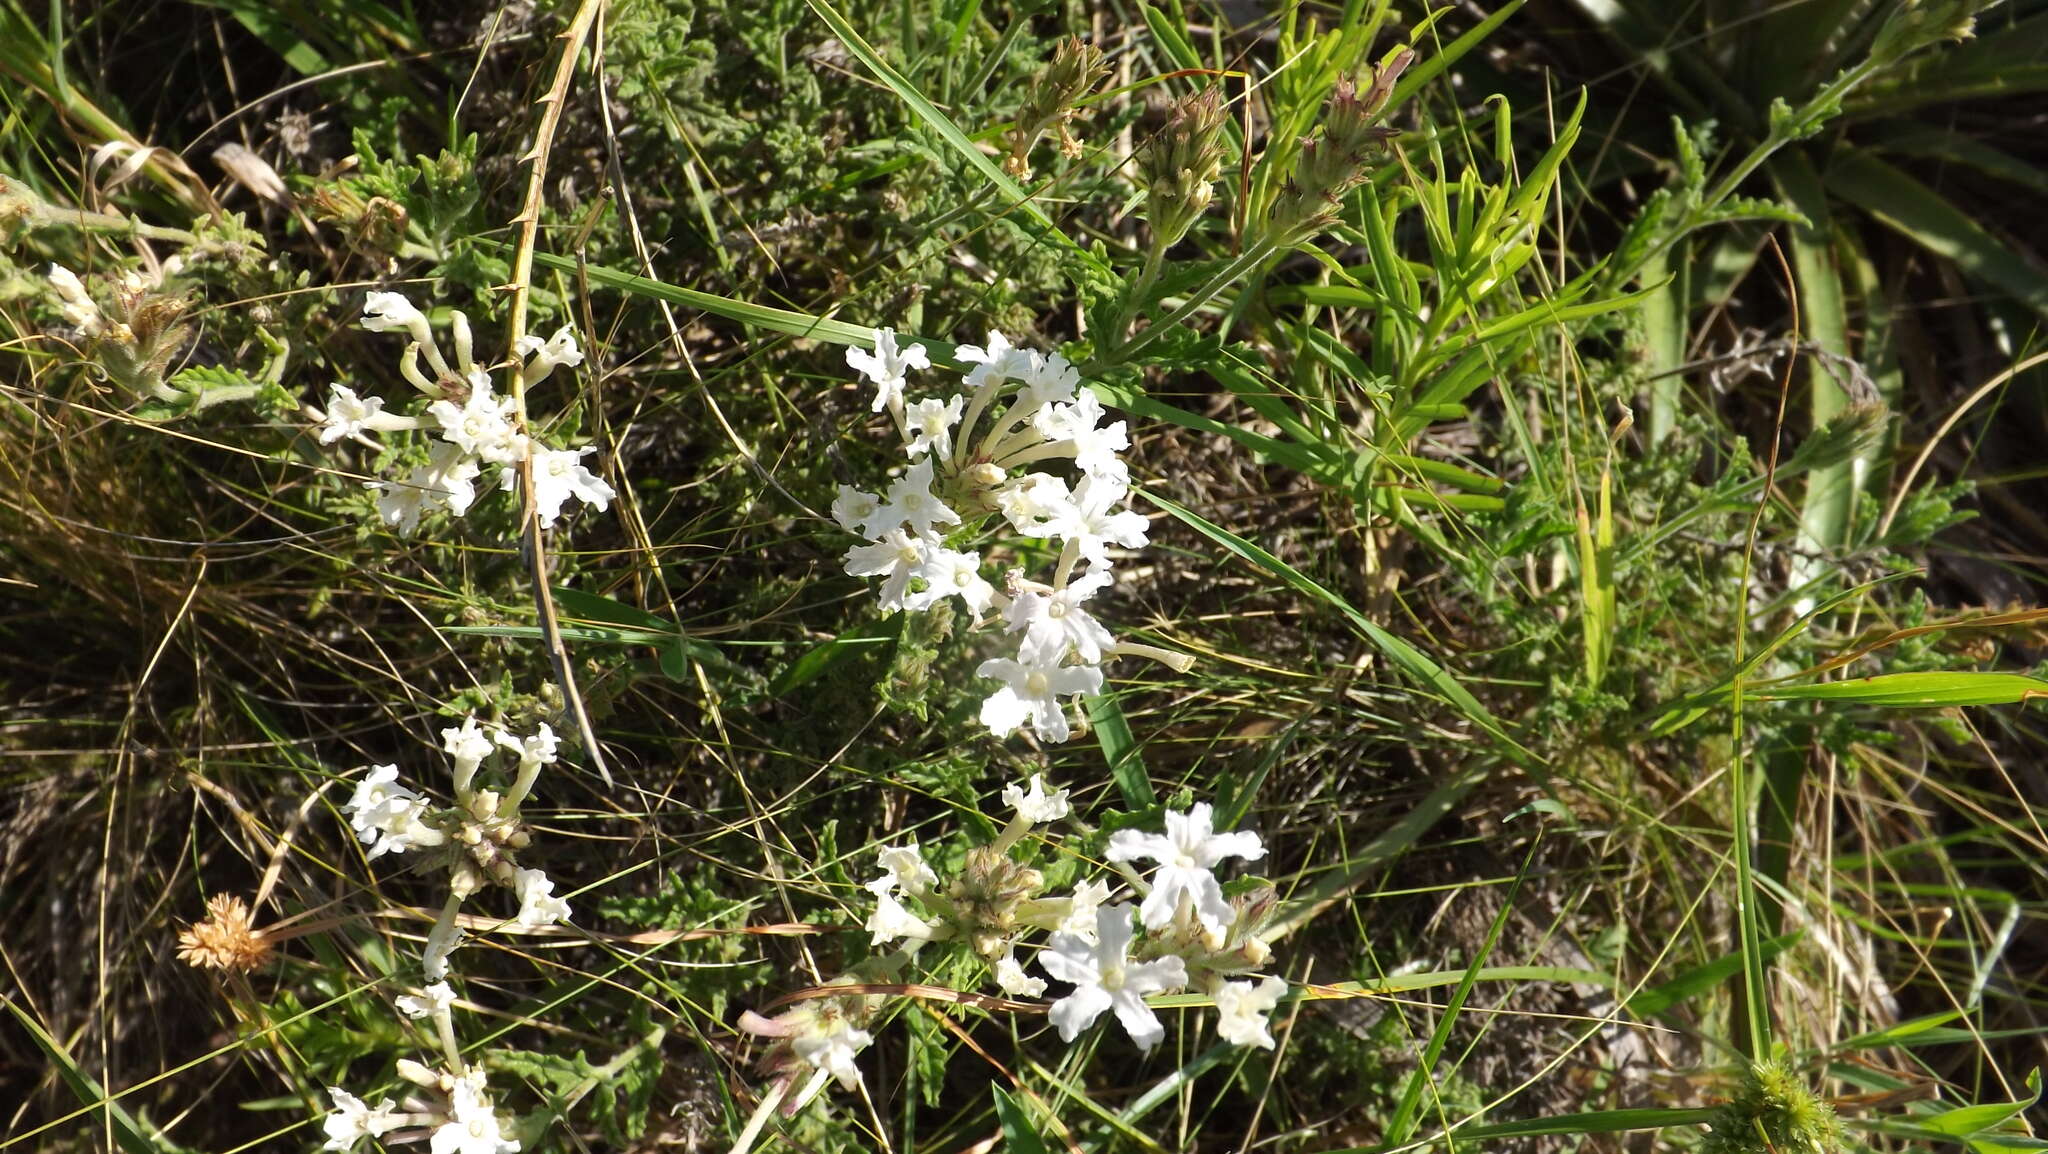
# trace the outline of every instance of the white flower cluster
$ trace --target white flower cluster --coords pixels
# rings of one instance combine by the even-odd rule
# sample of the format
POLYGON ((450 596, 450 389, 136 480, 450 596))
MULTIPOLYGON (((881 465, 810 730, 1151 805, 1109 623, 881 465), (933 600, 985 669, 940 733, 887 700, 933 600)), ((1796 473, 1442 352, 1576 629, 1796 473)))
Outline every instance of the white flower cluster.
POLYGON ((514 855, 531 843, 518 811, 544 767, 557 761, 557 738, 546 723, 524 738, 497 727, 487 730, 471 716, 459 726, 442 729, 443 748, 452 761, 455 803, 442 809, 399 782, 395 765, 374 766, 342 808, 359 839, 370 847, 369 856, 439 848, 449 856, 450 894, 426 942, 422 964, 428 983, 419 993, 397 997, 396 1008, 409 1019, 431 1020, 446 1055, 447 1068, 439 1073, 409 1059, 398 1062, 398 1074, 429 1094, 409 1094, 401 1107, 388 1099, 373 1107, 338 1086, 328 1089, 334 1106, 323 1120, 327 1151, 349 1150, 364 1136, 391 1144, 426 1140, 431 1154, 511 1154, 521 1149, 518 1139, 508 1137, 487 1091, 483 1070, 464 1065, 451 1020, 457 997, 448 981, 450 956, 463 939, 456 920, 463 901, 485 885, 495 883, 513 891, 521 903, 513 925, 534 930, 567 920, 572 914, 566 901, 554 895, 554 883, 541 869, 521 868, 514 855), (486 761, 502 750, 517 759, 508 791, 476 789, 476 776, 486 761))
MULTIPOLYGON (((400 375, 431 400, 419 416, 385 412, 382 397, 362 396, 343 384, 333 383, 325 410, 307 410, 319 423, 319 441, 325 445, 349 438, 375 447, 368 434, 426 429, 439 435, 427 462, 399 481, 372 481, 369 486, 380 491, 378 510, 383 521, 404 533, 414 532, 425 514, 441 509, 460 518, 477 500, 476 482, 485 466, 497 466, 496 487, 509 492, 517 486, 520 462, 530 460, 536 510, 543 526, 552 526, 571 497, 604 510, 616 494, 612 487, 580 462, 594 448, 554 449, 517 430, 512 397, 494 394, 489 371, 475 362, 469 321, 460 310, 451 310, 451 332, 456 356, 452 365, 437 345, 426 316, 400 293, 369 293, 362 324, 373 332, 402 331, 411 337, 400 360, 400 375), (422 357, 433 375, 422 372, 422 357)), ((557 366, 577 366, 583 358, 571 328, 564 326, 549 339, 523 336, 514 352, 522 359, 521 377, 528 388, 546 379, 557 366)))
MULTIPOLYGON (((1044 894, 1044 876, 1012 853, 1034 829, 1066 818, 1072 810, 1066 791, 1049 791, 1041 775, 1006 788, 1001 796, 1013 814, 996 841, 969 851, 958 876, 943 880, 914 842, 882 848, 876 859, 878 874, 863 887, 876 903, 864 926, 874 947, 895 948, 833 984, 892 983, 920 952, 936 943, 965 942, 988 967, 994 985, 1010 998, 1042 998, 1052 979, 1071 987, 1048 1006, 1050 1022, 1069 1043, 1109 1011, 1138 1046, 1150 1050, 1166 1034, 1146 995, 1185 989, 1204 990, 1217 1008, 1216 1032, 1225 1042, 1271 1049, 1275 1044, 1268 1018, 1288 990, 1285 980, 1255 973, 1271 956, 1259 933, 1270 907, 1270 889, 1231 901, 1214 871, 1227 859, 1260 860, 1266 851, 1257 833, 1215 831, 1213 810, 1207 803, 1164 815, 1165 833, 1121 830, 1110 837, 1105 855, 1110 862, 1154 862, 1150 879, 1136 884, 1141 900, 1111 903, 1122 881, 1085 880, 1064 894, 1044 894), (1042 977, 1029 973, 1018 951, 1033 951, 1042 977)), ((806 1091, 788 1106, 797 1109, 831 1079, 851 1090, 861 1078, 854 1058, 874 1039, 861 1025, 876 1012, 871 998, 814 994, 780 1017, 743 1016, 742 1029, 778 1041, 763 1063, 806 1091)))
POLYGON ((990 332, 986 346, 961 346, 957 354, 973 367, 961 381, 969 392, 906 404, 908 373, 931 367, 923 347, 900 348, 892 330, 878 329, 874 353, 850 348, 846 361, 877 388, 871 411, 890 414, 909 464, 881 495, 842 485, 831 511, 841 527, 868 540, 845 553, 847 574, 882 578, 880 601, 886 610, 923 611, 956 596, 976 621, 997 624, 1018 639, 1017 656, 984 660, 977 673, 1003 682, 981 707, 980 720, 998 736, 1007 736, 1026 724, 1045 742, 1067 741, 1072 731, 1061 700, 1101 691, 1104 659, 1121 653, 1146 654, 1185 670, 1187 658, 1148 646, 1120 644, 1085 605, 1114 582, 1111 548, 1134 549, 1146 544, 1146 518, 1123 507, 1129 494, 1128 468, 1118 454, 1130 445, 1124 421, 1104 423, 1105 409, 1062 355, 1014 347, 1001 333, 990 332), (1000 590, 983 575, 983 553, 953 549, 946 541, 997 517, 1018 535, 1060 543, 1050 584, 1033 580, 1012 568, 1000 590), (1070 477, 1039 470, 1039 465, 1064 458, 1073 464, 1070 477))

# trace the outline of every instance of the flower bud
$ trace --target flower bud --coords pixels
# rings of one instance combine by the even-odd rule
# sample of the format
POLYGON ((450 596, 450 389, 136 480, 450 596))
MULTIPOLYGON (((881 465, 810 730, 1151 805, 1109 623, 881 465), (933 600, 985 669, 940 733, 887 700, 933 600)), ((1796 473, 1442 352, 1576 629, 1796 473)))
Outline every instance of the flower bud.
POLYGON ((1030 179, 1029 152, 1046 130, 1057 132, 1063 156, 1078 157, 1082 148, 1068 131, 1067 125, 1079 112, 1074 106, 1091 92, 1110 71, 1103 52, 1073 36, 1059 44, 1051 61, 1031 80, 1023 107, 1019 111, 1014 127, 1007 134, 1011 150, 1004 162, 1005 171, 1020 179, 1030 179))
POLYGON ((1322 136, 1304 143, 1293 174, 1277 202, 1266 235, 1278 245, 1300 244, 1322 230, 1333 218, 1344 195, 1366 179, 1365 165, 1375 147, 1398 133, 1376 124, 1391 94, 1394 83, 1414 57, 1406 48, 1389 58, 1384 67, 1376 69, 1371 82, 1362 94, 1350 79, 1340 80, 1326 108, 1322 136))
POLYGON ((1166 123, 1139 154, 1139 171, 1146 190, 1146 215, 1161 247, 1176 243, 1202 214, 1213 197, 1212 185, 1220 173, 1223 159, 1221 137, 1225 116, 1220 90, 1212 88, 1177 102, 1166 123))

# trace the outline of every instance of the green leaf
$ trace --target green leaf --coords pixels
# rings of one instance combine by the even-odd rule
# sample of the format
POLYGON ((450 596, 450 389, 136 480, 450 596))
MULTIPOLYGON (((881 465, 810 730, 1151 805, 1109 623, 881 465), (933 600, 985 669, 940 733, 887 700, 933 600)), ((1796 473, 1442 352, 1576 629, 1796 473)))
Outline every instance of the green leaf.
POLYGON ((1139 745, 1115 696, 1109 692, 1087 696, 1085 703, 1089 718, 1112 777, 1118 786, 1126 805, 1133 809, 1147 808, 1157 804, 1157 798, 1144 765, 1139 745))
POLYGON ((2048 316, 2048 273, 2027 262, 2007 243, 1993 236, 1961 209, 1929 187, 1863 150, 1843 149, 1823 176, 1829 191, 1875 216, 1879 221, 1936 254, 1950 260, 1968 274, 1997 287, 2043 316, 2048 316))
POLYGON ((991 1084, 990 1088, 1003 1135, 1007 1154, 1048 1154, 1048 1146, 1013 1097, 1000 1086, 991 1084))
POLYGON ((894 614, 840 635, 808 650, 771 680, 767 689, 770 697, 780 697, 816 679, 833 668, 876 647, 895 643, 900 636, 903 620, 902 614, 894 614))
POLYGON ((2021 703, 2048 694, 2048 681, 2021 674, 1965 671, 1956 672, 1926 671, 1891 674, 1805 685, 1761 685, 1745 688, 1745 696, 1766 700, 1822 700, 1896 708, 1975 706, 2021 703))
POLYGON ((25 1011, 11 998, 0 996, 0 1004, 4 1004, 45 1055, 58 1076, 80 1102, 98 1112, 103 1111, 107 1127, 113 1138, 127 1154, 160 1154, 175 1147, 160 1141, 119 1104, 113 1101, 96 1079, 75 1061, 60 1041, 48 1033, 36 1019, 25 1011))

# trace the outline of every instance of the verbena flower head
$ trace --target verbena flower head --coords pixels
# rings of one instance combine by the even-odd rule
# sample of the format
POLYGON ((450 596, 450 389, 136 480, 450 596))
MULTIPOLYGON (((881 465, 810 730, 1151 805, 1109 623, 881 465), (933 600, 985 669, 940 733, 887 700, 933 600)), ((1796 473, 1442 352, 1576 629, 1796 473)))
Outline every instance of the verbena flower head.
POLYGON ((1130 494, 1127 468, 1120 455, 1131 443, 1125 421, 1109 421, 1101 399, 1081 386, 1078 371, 1059 354, 1020 348, 996 331, 980 346, 959 346, 955 355, 972 367, 960 380, 971 392, 907 401, 910 372, 930 367, 920 345, 901 350, 893 331, 880 329, 875 351, 849 350, 847 360, 878 388, 872 411, 890 413, 906 465, 880 494, 842 484, 831 506, 838 525, 868 540, 847 550, 843 565, 848 575, 882 578, 878 596, 885 611, 921 612, 956 596, 977 624, 1000 620, 1017 639, 1017 655, 982 661, 978 675, 1004 682, 984 703, 980 719, 999 737, 1026 727, 1041 741, 1059 742, 1072 736, 1065 700, 1102 690, 1102 663, 1119 652, 1147 654, 1177 663, 1180 656, 1146 646, 1119 646, 1110 630, 1081 604, 1113 586, 1115 550, 1141 548, 1148 537, 1146 518, 1123 507, 1130 494), (1000 585, 981 571, 1000 556, 1000 539, 972 549, 960 547, 1004 527, 1029 537, 1049 538, 1060 547, 1048 582, 1035 581, 1014 570, 1000 585), (1064 475, 1041 468, 1063 460, 1064 475))
MULTIPOLYGON (((512 397, 493 393, 489 371, 474 361, 470 327, 462 312, 450 310, 456 357, 452 364, 437 345, 428 317, 400 293, 369 293, 361 323, 372 332, 402 331, 411 337, 400 358, 399 373, 428 399, 412 416, 390 412, 383 397, 360 396, 348 386, 333 384, 326 408, 306 410, 318 418, 318 438, 323 445, 347 439, 369 443, 367 433, 419 431, 435 435, 427 463, 413 468, 401 479, 367 482, 378 493, 378 518, 402 534, 413 534, 430 513, 463 517, 477 501, 477 481, 486 466, 499 469, 495 484, 501 492, 516 489, 522 466, 531 470, 536 513, 544 527, 552 527, 572 498, 604 511, 616 494, 610 485, 581 462, 593 450, 550 447, 519 430, 512 397), (432 377, 419 369, 422 357, 433 371, 432 377)), ((546 378, 557 367, 582 363, 573 329, 566 326, 545 340, 530 335, 518 341, 522 380, 528 387, 546 378)))
POLYGON ((1121 904, 1098 909, 1095 940, 1064 932, 1054 934, 1038 962, 1053 978, 1074 984, 1074 991, 1054 1003, 1049 1016, 1064 1041, 1071 1042, 1106 1010, 1112 1011, 1135 1044, 1148 1050, 1164 1037, 1164 1027, 1144 1000, 1144 995, 1180 987, 1188 981, 1184 959, 1171 955, 1139 963, 1129 957, 1133 934, 1130 905, 1121 904))
POLYGON ((1198 802, 1185 814, 1168 812, 1165 816, 1166 832, 1162 835, 1133 830, 1118 830, 1109 841, 1105 857, 1112 861, 1150 860, 1158 864, 1150 890, 1139 913, 1148 929, 1162 929, 1184 910, 1191 912, 1205 928, 1218 935, 1227 930, 1233 916, 1212 868, 1230 856, 1249 861, 1261 859, 1266 852, 1256 832, 1214 833, 1211 804, 1198 802))

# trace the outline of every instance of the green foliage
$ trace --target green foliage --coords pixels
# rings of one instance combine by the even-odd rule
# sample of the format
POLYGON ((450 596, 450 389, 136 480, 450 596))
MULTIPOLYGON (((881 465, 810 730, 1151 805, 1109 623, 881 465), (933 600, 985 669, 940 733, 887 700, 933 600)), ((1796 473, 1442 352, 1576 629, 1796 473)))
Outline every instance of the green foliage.
POLYGON ((1827 1102, 1814 1092, 1785 1058, 1776 1057, 1753 1064, 1743 1077, 1730 1100, 1710 1124, 1712 1132, 1702 1148, 1707 1154, 1836 1154, 1844 1148, 1841 1122, 1827 1102))

